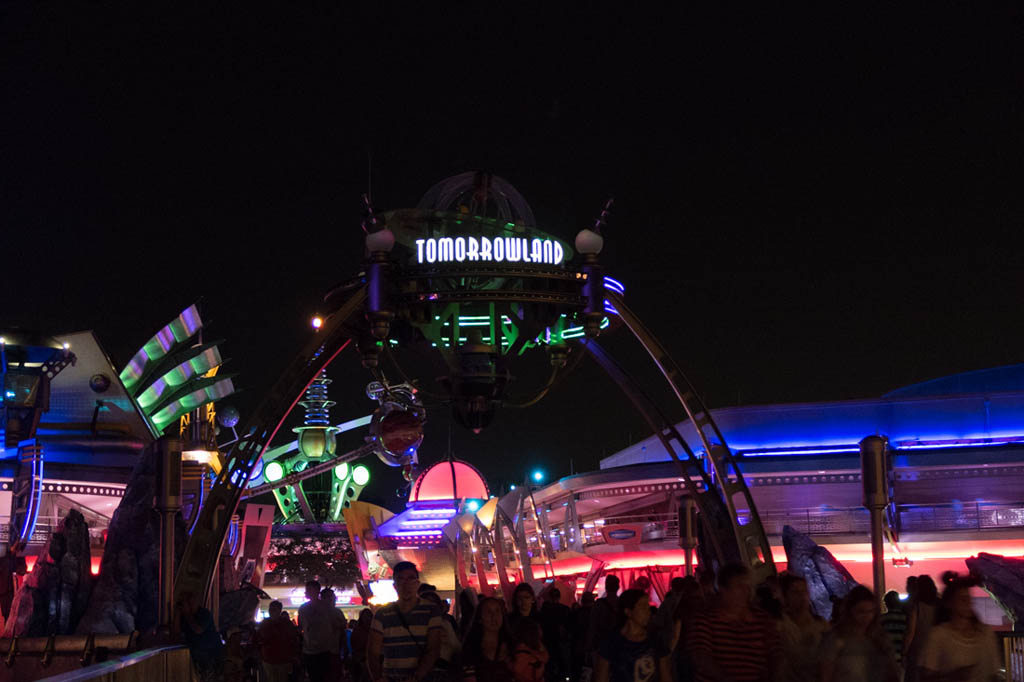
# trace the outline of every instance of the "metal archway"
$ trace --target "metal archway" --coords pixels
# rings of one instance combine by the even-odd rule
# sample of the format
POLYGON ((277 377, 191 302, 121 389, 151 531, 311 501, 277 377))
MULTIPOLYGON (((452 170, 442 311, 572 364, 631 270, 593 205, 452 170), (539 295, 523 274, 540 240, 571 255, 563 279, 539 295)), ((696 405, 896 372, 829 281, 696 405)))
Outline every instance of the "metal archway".
MULTIPOLYGON (((432 277, 446 281, 458 274, 431 266, 407 276, 412 284, 397 297, 402 305, 422 304, 424 300, 450 302, 478 300, 493 301, 530 301, 534 304, 553 305, 582 314, 588 337, 601 329, 602 309, 617 315, 646 350, 667 381, 696 432, 710 472, 663 412, 601 346, 590 340, 585 347, 636 406, 678 466, 689 493, 698 505, 714 555, 720 563, 739 560, 761 577, 775 571, 771 551, 750 492, 720 430, 695 390, 662 346, 625 303, 619 292, 603 287, 603 276, 593 260, 581 269, 495 265, 456 268, 475 276, 531 278, 531 291, 509 289, 468 290, 451 287, 428 296, 416 288, 432 277)), ((223 542, 255 466, 280 427, 314 379, 353 339, 359 339, 365 362, 372 348, 362 349, 368 337, 366 326, 352 323, 365 312, 379 347, 389 333, 381 321, 391 319, 382 282, 391 272, 387 252, 373 252, 365 280, 378 287, 369 298, 367 285, 344 289, 344 303, 325 319, 317 336, 301 351, 243 427, 244 438, 231 451, 200 512, 184 553, 175 582, 175 600, 187 592, 197 595, 207 594, 223 542)), ((520 348, 531 337, 521 336, 513 348, 520 348)), ((459 337, 456 325, 450 335, 453 342, 459 337)), ((397 217, 412 220, 405 213, 397 217)))
POLYGON ((185 548, 175 579, 174 593, 175 605, 186 592, 199 596, 207 594, 230 524, 255 465, 287 417, 316 377, 352 340, 353 332, 347 323, 361 309, 366 297, 366 287, 357 288, 335 314, 327 317, 316 337, 300 352, 259 405, 242 430, 243 438, 232 450, 201 508, 196 522, 185 548))

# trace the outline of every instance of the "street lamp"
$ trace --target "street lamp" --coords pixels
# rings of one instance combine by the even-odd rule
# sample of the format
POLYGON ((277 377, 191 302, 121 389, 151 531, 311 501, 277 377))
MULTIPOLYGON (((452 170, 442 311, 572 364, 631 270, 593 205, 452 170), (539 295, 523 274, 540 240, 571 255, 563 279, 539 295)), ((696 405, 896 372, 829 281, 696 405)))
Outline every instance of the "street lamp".
POLYGON ((544 478, 544 473, 540 470, 536 470, 532 473, 532 477, 535 482, 538 483, 542 482, 544 478))

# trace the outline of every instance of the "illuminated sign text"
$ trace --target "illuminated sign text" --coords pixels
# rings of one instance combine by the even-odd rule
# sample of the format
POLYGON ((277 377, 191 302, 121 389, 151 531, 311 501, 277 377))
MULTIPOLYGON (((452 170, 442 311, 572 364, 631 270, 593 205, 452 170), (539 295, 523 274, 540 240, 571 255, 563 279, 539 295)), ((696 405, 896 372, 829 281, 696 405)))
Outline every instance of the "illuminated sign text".
POLYGON ((559 242, 549 239, 509 237, 499 237, 492 239, 484 237, 444 237, 442 238, 416 239, 417 263, 486 262, 533 263, 537 264, 560 265, 564 260, 564 249, 559 242))

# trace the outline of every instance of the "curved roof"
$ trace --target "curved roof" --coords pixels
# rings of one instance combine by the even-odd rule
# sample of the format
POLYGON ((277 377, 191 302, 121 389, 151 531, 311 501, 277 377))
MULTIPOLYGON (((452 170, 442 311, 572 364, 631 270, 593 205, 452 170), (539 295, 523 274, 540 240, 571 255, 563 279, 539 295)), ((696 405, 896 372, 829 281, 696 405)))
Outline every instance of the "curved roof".
POLYGON ((444 460, 430 466, 419 476, 414 484, 410 502, 463 499, 488 499, 490 495, 484 477, 475 467, 461 460, 444 460))
POLYGON ((885 394, 882 398, 905 398, 962 395, 1002 392, 1019 392, 1024 390, 1024 364, 1015 364, 960 373, 937 378, 899 388, 885 394))

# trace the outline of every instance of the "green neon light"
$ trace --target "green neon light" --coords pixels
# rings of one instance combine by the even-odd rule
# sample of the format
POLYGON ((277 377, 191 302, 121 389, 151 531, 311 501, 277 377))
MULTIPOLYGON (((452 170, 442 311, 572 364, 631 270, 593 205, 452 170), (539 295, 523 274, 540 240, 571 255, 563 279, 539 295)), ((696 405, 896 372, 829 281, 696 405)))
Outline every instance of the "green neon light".
POLYGON ((353 481, 356 485, 364 486, 370 481, 370 471, 365 465, 358 465, 353 469, 352 476, 353 481))
POLYGON ((269 482, 275 482, 282 479, 284 475, 284 470, 281 464, 275 461, 267 464, 264 469, 264 478, 269 482))
POLYGON ((343 481, 349 477, 349 463, 343 463, 338 465, 334 468, 334 472, 335 476, 338 480, 343 481))

